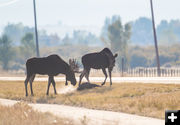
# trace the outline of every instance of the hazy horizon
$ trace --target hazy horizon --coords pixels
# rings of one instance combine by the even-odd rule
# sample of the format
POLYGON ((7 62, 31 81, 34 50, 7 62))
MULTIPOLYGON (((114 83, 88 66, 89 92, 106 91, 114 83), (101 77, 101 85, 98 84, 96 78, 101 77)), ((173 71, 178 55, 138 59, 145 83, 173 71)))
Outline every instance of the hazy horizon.
MULTIPOLYGON (((74 1, 70 0, 52 0, 54 1, 46 0, 36 0, 37 16, 37 23, 39 28, 43 29, 43 26, 54 26, 60 23, 66 26, 81 30, 87 30, 95 34, 99 34, 102 27, 104 23, 105 17, 111 17, 114 15, 118 15, 121 17, 122 23, 126 23, 130 21, 134 21, 140 17, 144 17, 151 18, 150 5, 150 0, 134 0, 136 1, 128 0, 88 0, 78 0, 74 1)), ((1 0, 0 5, 0 28, 8 24, 8 22, 13 23, 17 23, 21 22, 25 25, 30 26, 34 26, 33 7, 33 0, 1 0)), ((161 0, 153 0, 154 5, 155 19, 156 25, 160 23, 161 20, 165 20, 169 21, 172 19, 180 19, 180 15, 176 13, 180 11, 179 5, 180 1, 176 0, 167 1, 161 0)))

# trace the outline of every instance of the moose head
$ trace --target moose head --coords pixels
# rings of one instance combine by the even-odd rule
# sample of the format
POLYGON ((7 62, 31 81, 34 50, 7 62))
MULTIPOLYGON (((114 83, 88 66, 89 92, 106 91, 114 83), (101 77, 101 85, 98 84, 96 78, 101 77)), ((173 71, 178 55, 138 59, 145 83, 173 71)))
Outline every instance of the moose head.
POLYGON ((79 73, 80 72, 79 69, 79 65, 76 59, 69 59, 69 64, 71 68, 74 72, 75 73, 79 73))
MULTIPOLYGON (((79 66, 76 60, 77 59, 69 59, 70 70, 69 71, 67 74, 66 79, 69 81, 71 81, 71 84, 75 86, 76 84, 76 82, 75 73, 79 73, 79 66)), ((67 86, 67 81, 66 84, 67 86)))
POLYGON ((119 55, 117 53, 113 55, 111 55, 107 53, 105 53, 108 58, 109 62, 109 68, 112 72, 112 70, 115 65, 115 58, 119 55))

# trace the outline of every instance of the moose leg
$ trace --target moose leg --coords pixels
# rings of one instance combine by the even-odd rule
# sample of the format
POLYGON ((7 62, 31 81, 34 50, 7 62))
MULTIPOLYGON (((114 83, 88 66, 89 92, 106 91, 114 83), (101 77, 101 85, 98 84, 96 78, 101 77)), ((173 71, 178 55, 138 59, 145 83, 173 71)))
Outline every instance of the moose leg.
POLYGON ((54 94, 57 94, 56 89, 56 84, 54 80, 54 76, 52 79, 52 84, 54 88, 54 94))
POLYGON ((89 79, 89 77, 90 69, 88 69, 85 74, 85 78, 86 78, 88 82, 90 82, 89 79))
POLYGON ((35 74, 34 74, 30 77, 30 81, 29 79, 30 83, 31 95, 34 96, 32 86, 33 80, 34 82, 35 74))
POLYGON ((82 78, 83 78, 86 73, 86 69, 84 69, 80 76, 79 85, 80 86, 82 78))
POLYGON ((49 88, 52 81, 52 78, 54 77, 49 76, 48 83, 47 91, 46 95, 49 95, 49 88))
POLYGON ((104 81, 101 85, 103 86, 105 83, 107 78, 107 74, 105 68, 102 69, 102 70, 105 76, 105 80, 104 81))
POLYGON ((26 96, 28 96, 27 85, 30 79, 30 76, 28 74, 27 76, 24 83, 25 84, 25 88, 26 96))
POLYGON ((66 80, 65 85, 67 86, 68 85, 67 78, 66 76, 66 80))
POLYGON ((110 87, 112 85, 111 72, 112 71, 108 68, 109 75, 110 81, 110 87))

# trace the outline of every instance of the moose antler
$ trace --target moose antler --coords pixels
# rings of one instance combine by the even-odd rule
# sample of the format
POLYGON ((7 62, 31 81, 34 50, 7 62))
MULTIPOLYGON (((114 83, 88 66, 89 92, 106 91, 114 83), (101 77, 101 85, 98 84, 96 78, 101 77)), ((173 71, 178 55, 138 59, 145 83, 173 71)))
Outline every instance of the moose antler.
POLYGON ((76 59, 69 59, 69 62, 70 66, 75 73, 81 73, 79 70, 79 65, 76 59))

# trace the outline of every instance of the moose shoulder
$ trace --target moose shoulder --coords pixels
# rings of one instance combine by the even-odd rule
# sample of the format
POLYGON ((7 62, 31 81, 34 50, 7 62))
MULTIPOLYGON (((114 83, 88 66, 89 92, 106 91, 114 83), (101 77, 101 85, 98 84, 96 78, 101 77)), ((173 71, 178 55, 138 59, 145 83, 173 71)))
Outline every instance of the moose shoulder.
POLYGON ((62 59, 57 55, 49 55, 51 56, 40 58, 36 58, 36 57, 28 59, 26 63, 26 72, 27 74, 25 82, 25 86, 26 96, 28 96, 27 87, 28 82, 30 82, 31 94, 32 95, 33 95, 32 84, 34 80, 36 74, 47 75, 49 76, 48 82, 47 95, 49 94, 49 88, 51 83, 53 84, 54 90, 55 95, 56 93, 56 89, 55 85, 54 76, 58 75, 59 74, 64 74, 66 77, 66 84, 67 86, 67 81, 70 81, 72 85, 76 85, 76 81, 74 72, 70 65, 68 64, 62 59))

